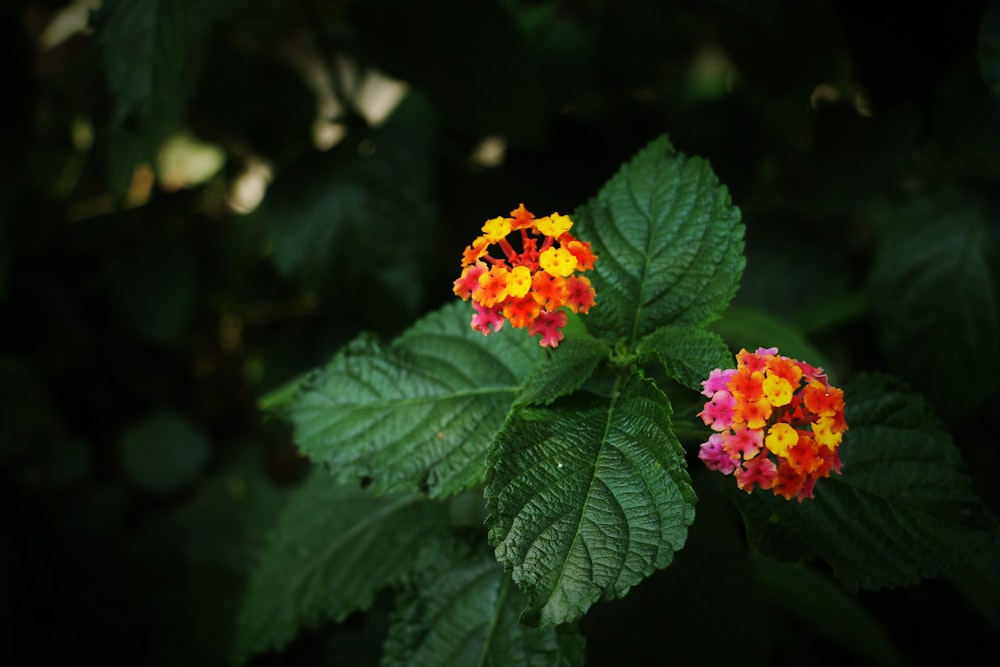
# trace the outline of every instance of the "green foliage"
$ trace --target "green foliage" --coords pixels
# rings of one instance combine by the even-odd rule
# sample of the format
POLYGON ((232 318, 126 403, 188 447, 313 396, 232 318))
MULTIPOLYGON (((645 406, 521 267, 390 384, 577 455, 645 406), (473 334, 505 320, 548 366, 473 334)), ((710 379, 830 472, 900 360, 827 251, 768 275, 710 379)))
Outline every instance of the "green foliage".
POLYGON ((978 36, 978 51, 979 63, 983 78, 995 97, 1000 98, 1000 3, 992 2, 988 7, 983 17, 978 36))
POLYGON ((146 418, 125 433, 121 442, 121 455, 123 468, 130 480, 144 490, 155 493, 170 493, 194 481, 207 463, 209 447, 207 438, 195 425, 180 415, 169 412, 161 412, 146 418))
POLYGON ((823 636, 871 664, 888 666, 905 664, 898 653, 872 615, 852 596, 830 580, 800 564, 779 563, 771 559, 755 558, 752 563, 755 574, 762 587, 776 603, 814 629, 817 635, 823 636))
POLYGON ((154 342, 166 345, 181 343, 191 319, 196 281, 194 274, 193 259, 185 247, 175 242, 167 242, 143 250, 126 260, 117 270, 110 288, 110 296, 113 307, 124 322, 138 334, 154 342))
POLYGON ((151 159, 159 143, 180 120, 187 102, 197 84, 210 27, 221 7, 219 0, 195 3, 178 0, 113 0, 103 3, 95 21, 101 43, 104 69, 114 101, 109 127, 112 186, 119 196, 125 192, 133 167, 142 161, 151 159))
POLYGON ((517 31, 510 15, 493 0, 471 3, 460 0, 430 0, 417 4, 403 0, 375 0, 352 5, 349 14, 362 53, 391 75, 409 81, 425 90, 436 99, 445 122, 462 130, 505 135, 519 142, 530 142, 538 137, 546 110, 534 102, 541 94, 542 83, 528 46, 517 31), (447 38, 427 38, 431 31, 447 38), (511 113, 510 104, 518 104, 518 113, 511 113))
POLYGON ((781 354, 801 360, 808 360, 811 364, 827 369, 832 368, 825 355, 806 339, 799 330, 779 318, 762 311, 745 307, 734 306, 728 310, 723 318, 711 324, 709 329, 720 335, 734 351, 741 349, 754 350, 760 347, 777 347, 781 354))
POLYGON ((970 414, 982 405, 982 401, 1000 386, 1000 323, 1000 277, 996 270, 1000 256, 1000 235, 991 214, 977 197, 955 192, 941 192, 913 200, 888 214, 871 280, 874 311, 880 324, 880 342, 894 369, 948 413, 970 414), (976 368, 981 391, 971 394, 952 391, 966 380, 970 368, 976 368), (896 322, 907 322, 905 327, 891 326, 896 322), (938 304, 933 310, 926 307, 928 303, 938 304))
POLYGON ((605 345, 590 336, 584 335, 568 339, 539 363, 524 380, 523 387, 516 400, 516 405, 539 404, 549 404, 558 398, 570 394, 580 388, 591 376, 598 364, 607 358, 608 351, 605 345))
MULTIPOLYGON (((400 118, 408 109, 399 109, 395 121, 362 139, 347 141, 326 153, 314 154, 293 163, 271 187, 270 194, 254 214, 256 224, 273 245, 274 263, 280 274, 321 295, 336 298, 341 307, 357 309, 369 319, 385 318, 384 312, 411 321, 423 296, 420 288, 429 246, 426 231, 435 213, 429 203, 430 179, 426 132, 430 130, 422 120, 417 127, 400 127, 400 118), (373 274, 372 265, 383 269, 373 274)), ((419 105, 411 100, 407 108, 419 105)))
POLYGON ((359 488, 333 484, 326 471, 316 470, 302 486, 290 494, 287 504, 272 531, 251 578, 238 626, 234 652, 236 662, 242 662, 253 653, 283 647, 301 628, 315 626, 325 621, 341 620, 353 611, 368 608, 379 589, 401 579, 413 566, 417 550, 443 530, 444 522, 443 507, 414 494, 376 496, 359 488))
POLYGON ((404 666, 497 665, 582 665, 584 640, 574 626, 566 625, 540 629, 517 623, 517 615, 525 603, 525 597, 491 555, 481 546, 473 548, 456 545, 438 550, 413 572, 413 580, 400 594, 385 648, 383 664, 404 666))
POLYGON ((850 589, 875 589, 912 584, 960 563, 1000 539, 998 521, 974 493, 957 449, 920 397, 901 388, 898 382, 881 376, 861 376, 846 387, 848 431, 841 452, 844 474, 818 481, 813 500, 795 504, 760 493, 741 498, 739 504, 746 518, 751 542, 766 553, 787 559, 819 557, 829 563, 837 577, 850 589))
POLYGON ((308 375, 284 411, 295 426, 295 441, 311 459, 328 465, 338 481, 371 480, 371 489, 377 493, 419 489, 434 497, 450 495, 482 481, 487 445, 507 414, 525 377, 541 355, 537 343, 519 331, 505 330, 487 338, 468 327, 469 305, 455 302, 425 318, 386 348, 369 337, 362 337, 345 348, 324 370, 308 375))
POLYGON ((589 240, 599 257, 592 280, 601 303, 588 318, 588 329, 612 343, 622 339, 631 350, 641 338, 666 325, 699 326, 719 317, 735 294, 744 264, 739 211, 731 205, 728 191, 720 185, 707 162, 679 154, 664 136, 644 148, 605 185, 597 196, 573 215, 580 238, 589 240))
POLYGON ((690 389, 701 391, 701 382, 707 378, 712 370, 718 368, 729 368, 732 364, 732 355, 721 338, 715 333, 701 329, 678 328, 669 326, 658 329, 641 341, 637 351, 640 361, 648 361, 655 357, 662 363, 667 375, 690 389))
POLYGON ((693 521, 695 497, 683 461, 683 451, 670 430, 670 404, 652 382, 635 373, 612 397, 584 396, 560 402, 547 409, 526 407, 516 411, 497 435, 490 452, 486 491, 490 545, 495 546, 497 558, 513 570, 514 580, 528 595, 528 605, 520 618, 524 623, 546 625, 574 621, 596 600, 619 598, 656 568, 666 567, 684 543, 687 527, 693 521))

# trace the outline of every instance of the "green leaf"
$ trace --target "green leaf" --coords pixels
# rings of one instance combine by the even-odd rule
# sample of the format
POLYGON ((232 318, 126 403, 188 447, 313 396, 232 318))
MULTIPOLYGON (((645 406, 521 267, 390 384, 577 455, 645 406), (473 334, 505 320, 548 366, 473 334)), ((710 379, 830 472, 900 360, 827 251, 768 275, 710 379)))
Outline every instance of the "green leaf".
POLYGON ((981 553, 969 563, 965 563, 947 573, 947 578, 971 607, 976 609, 993 633, 1000 633, 1000 570, 995 566, 1000 560, 1000 542, 991 548, 981 553))
POLYGON ((670 565, 675 551, 681 549, 694 516, 695 495, 684 462, 684 452, 670 430, 671 404, 653 382, 636 373, 627 380, 619 393, 610 398, 578 393, 549 407, 525 407, 513 413, 491 446, 486 490, 489 536, 498 560, 513 570, 513 579, 528 596, 528 605, 520 619, 525 623, 547 625, 578 619, 596 600, 618 598, 656 569, 670 565))
POLYGON ((745 516, 751 541, 759 548, 785 560, 819 556, 831 565, 837 577, 850 589, 876 589, 911 584, 971 558, 977 552, 1000 539, 997 520, 974 493, 957 449, 920 397, 901 388, 898 382, 883 376, 862 376, 845 388, 847 431, 841 449, 844 473, 817 482, 814 498, 798 503, 760 492, 748 496, 740 493, 738 505, 745 516))
MULTIPOLYGON (((267 533, 282 509, 283 494, 270 478, 264 467, 264 447, 241 447, 232 452, 236 457, 224 462, 220 468, 198 486, 194 496, 165 519, 161 539, 147 548, 183 555, 183 591, 174 590, 172 586, 161 586, 167 599, 179 607, 174 613, 197 629, 199 657, 221 664, 232 650, 237 618, 246 592, 247 580, 267 533)), ((164 646, 157 652, 164 663, 190 663, 191 647, 178 641, 178 628, 172 627, 162 631, 164 646)), ((146 566, 154 577, 157 565, 150 564, 146 566)))
POLYGON ((160 412, 148 417, 131 428, 123 435, 121 443, 121 457, 124 471, 131 481, 145 490, 155 493, 168 493, 181 488, 197 479, 208 460, 210 450, 207 438, 203 432, 183 416, 170 412, 160 412))
POLYGON ((978 37, 978 51, 979 63, 983 78, 993 95, 1000 98, 1000 2, 992 2, 985 12, 981 24, 978 37))
POLYGON ((446 521, 444 505, 432 502, 416 494, 375 496, 357 487, 338 486, 325 470, 316 469, 303 485, 290 493, 288 503, 268 537, 268 542, 252 575, 238 623, 233 655, 237 663, 245 662, 251 655, 270 649, 280 649, 301 630, 329 620, 340 621, 353 611, 368 608, 378 590, 399 580, 413 566, 417 550, 434 536, 442 534, 446 521))
POLYGON ((523 389, 516 401, 515 405, 540 404, 549 404, 559 397, 567 395, 580 388, 588 379, 599 362, 608 357, 609 351, 606 345, 587 335, 571 338, 567 338, 544 359, 525 379, 523 389))
POLYGON ((752 560, 756 578, 774 603, 811 631, 874 665, 903 665, 902 659, 878 621, 861 603, 856 596, 849 595, 839 586, 803 565, 780 563, 771 559, 758 557, 752 560))
POLYGON ((830 364, 823 354, 809 342, 798 329, 786 322, 760 310, 742 307, 732 306, 721 319, 711 324, 709 328, 720 335, 733 350, 745 349, 753 351, 759 347, 777 347, 781 354, 823 368, 829 372, 830 364))
MULTIPOLYGON (((143 152, 132 151, 120 154, 150 159, 160 141, 179 121, 189 98, 196 86, 202 63, 209 28, 222 9, 218 1, 193 3, 182 0, 109 0, 103 3, 95 21, 105 72, 114 101, 110 129, 126 127, 136 129, 143 152)), ((118 172, 130 172, 133 165, 113 165, 118 172)))
POLYGON ((382 664, 386 666, 444 667, 474 665, 583 665, 583 638, 573 626, 563 625, 544 629, 532 628, 518 623, 517 615, 526 602, 525 597, 488 551, 481 550, 475 553, 470 549, 457 546, 453 549, 432 552, 430 563, 416 571, 410 587, 400 594, 385 648, 382 664))
POLYGON ((877 333, 881 347, 896 373, 910 382, 947 416, 974 412, 1000 384, 1000 298, 996 268, 1000 255, 1000 242, 983 203, 978 197, 960 192, 946 191, 914 200, 894 212, 883 233, 871 279, 873 310, 879 325, 877 333), (976 369, 977 391, 967 392, 969 369, 976 369))
POLYGON ((653 141, 621 169, 602 189, 598 195, 574 214, 576 237, 591 243, 598 257, 592 278, 597 295, 597 306, 590 311, 587 322, 588 330, 614 343, 623 337, 629 350, 646 335, 663 326, 699 326, 721 316, 737 289, 744 265, 743 230, 738 209, 732 206, 728 192, 718 181, 707 161, 678 154, 665 136, 653 141))
POLYGON ((524 379, 542 356, 542 347, 523 331, 506 328, 487 337, 469 327, 472 310, 469 304, 455 301, 417 323, 389 346, 383 346, 368 337, 359 338, 337 355, 327 367, 304 380, 295 399, 282 410, 294 424, 294 440, 312 460, 328 464, 339 481, 370 480, 375 493, 420 489, 432 496, 446 496, 482 482, 488 445, 506 417, 524 379))
POLYGON ((387 126, 366 135, 352 135, 325 153, 309 153, 285 169, 268 190, 268 196, 252 216, 273 247, 273 262, 280 275, 334 302, 339 307, 383 328, 399 329, 399 322, 415 319, 425 280, 434 216, 430 193, 431 156, 426 147, 425 128, 415 130, 387 126))
POLYGON ((711 371, 717 368, 731 368, 735 366, 735 360, 725 343, 717 334, 702 329, 671 327, 662 327, 641 340, 637 351, 640 363, 646 363, 656 357, 662 364, 668 376, 685 386, 700 392, 702 388, 701 382, 707 379, 711 371))

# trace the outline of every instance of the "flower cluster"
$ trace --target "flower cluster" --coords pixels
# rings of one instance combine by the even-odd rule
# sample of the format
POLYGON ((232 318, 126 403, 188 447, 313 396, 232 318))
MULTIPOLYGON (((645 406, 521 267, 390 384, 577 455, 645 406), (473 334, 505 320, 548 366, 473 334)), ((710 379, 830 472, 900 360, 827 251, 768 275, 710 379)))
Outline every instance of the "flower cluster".
POLYGON ((703 394, 709 398, 699 416, 716 432, 701 446, 699 456, 710 469, 735 475, 739 489, 751 493, 755 484, 785 498, 812 498, 816 481, 842 469, 838 449, 847 426, 844 417, 844 391, 830 385, 822 369, 778 354, 777 348, 759 348, 754 354, 744 349, 737 353, 737 369, 714 369, 703 383, 703 394))
POLYGON ((588 278, 574 273, 592 269, 597 258, 588 243, 577 240, 569 231, 574 223, 569 217, 555 213, 538 219, 522 204, 507 217, 498 217, 485 221, 482 232, 463 253, 461 277, 454 281, 454 293, 464 300, 472 299, 475 311, 471 323, 472 328, 486 335, 501 328, 505 319, 517 328, 527 328, 529 335, 541 334, 540 346, 556 347, 563 336, 561 329, 567 324, 567 316, 562 307, 566 306, 573 312, 587 313, 595 302, 595 292, 588 278), (519 231, 521 252, 517 252, 506 237, 519 231), (488 254, 495 243, 504 257, 496 257, 488 254))

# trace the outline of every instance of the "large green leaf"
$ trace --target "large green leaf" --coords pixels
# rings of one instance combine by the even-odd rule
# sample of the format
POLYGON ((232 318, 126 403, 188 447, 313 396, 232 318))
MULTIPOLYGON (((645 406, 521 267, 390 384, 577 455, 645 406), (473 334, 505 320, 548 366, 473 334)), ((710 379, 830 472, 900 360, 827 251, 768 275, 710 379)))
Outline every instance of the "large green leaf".
POLYGON ((738 287, 744 264, 743 251, 743 230, 738 209, 731 205, 727 189, 719 183, 707 161, 678 154, 665 136, 653 141, 621 169, 602 189, 598 195, 574 214, 576 237, 591 242, 598 256, 592 278, 599 304, 588 314, 587 328, 608 341, 624 339, 630 350, 641 338, 663 325, 698 326, 721 316, 738 287))
POLYGON ((850 589, 874 589, 911 584, 971 557, 974 553, 1000 539, 997 520, 974 494, 957 449, 920 397, 901 388, 898 382, 883 376, 862 376, 845 388, 847 431, 842 446, 843 473, 817 482, 815 498, 796 503, 759 491, 750 496, 740 493, 738 503, 747 520, 750 539, 758 548, 784 559, 818 557, 830 563, 837 577, 850 589))
POLYGON ((873 312, 877 316, 879 341, 895 372, 918 389, 947 416, 975 411, 1000 384, 1000 296, 996 266, 1000 256, 1000 238, 982 200, 968 193, 942 192, 912 201, 893 212, 884 229, 871 280, 873 312), (976 392, 967 391, 970 369, 975 369, 976 392))
POLYGON ((514 412, 491 446, 486 491, 490 545, 495 546, 497 559, 513 570, 513 579, 528 596, 528 605, 521 617, 524 622, 545 625, 571 621, 582 615, 595 600, 619 598, 656 568, 666 567, 683 544, 694 515, 695 496, 684 462, 684 452, 670 430, 671 404, 653 382, 636 373, 611 398, 578 393, 548 407, 527 407, 514 412))
POLYGON ((370 480, 375 493, 419 489, 433 496, 447 496, 482 481, 488 445, 503 422, 525 377, 543 354, 536 340, 509 327, 487 337, 469 327, 472 308, 465 302, 454 302, 420 321, 387 347, 365 336, 348 345, 326 368, 309 375, 282 411, 293 423, 295 441, 313 461, 327 463, 338 481, 370 480))
POLYGON ((983 78, 994 95, 1000 99, 1000 2, 995 1, 990 4, 983 17, 978 36, 978 51, 979 63, 983 78))
POLYGON ((573 626, 565 625, 542 629, 528 627, 518 622, 517 615, 525 603, 525 597, 488 551, 473 552, 467 547, 457 547, 453 550, 428 553, 428 564, 415 572, 411 586, 400 595, 385 649, 382 665, 455 667, 497 665, 583 665, 583 639, 573 626))
POLYGON ((292 492, 287 505, 270 534, 257 566, 251 576, 246 598, 239 618, 233 655, 236 661, 242 663, 251 655, 270 649, 280 649, 301 630, 328 620, 340 620, 353 611, 366 608, 378 590, 399 580, 414 564, 418 549, 433 536, 442 534, 446 521, 444 504, 431 502, 417 494, 373 495, 359 488, 337 485, 325 470, 315 470, 304 484, 292 492))
POLYGON ((717 334, 698 328, 685 328, 668 326, 657 330, 641 341, 637 351, 640 362, 644 363, 656 358, 662 363, 668 376, 685 386, 698 391, 702 390, 701 382, 707 379, 713 369, 734 367, 735 361, 724 341, 717 334))

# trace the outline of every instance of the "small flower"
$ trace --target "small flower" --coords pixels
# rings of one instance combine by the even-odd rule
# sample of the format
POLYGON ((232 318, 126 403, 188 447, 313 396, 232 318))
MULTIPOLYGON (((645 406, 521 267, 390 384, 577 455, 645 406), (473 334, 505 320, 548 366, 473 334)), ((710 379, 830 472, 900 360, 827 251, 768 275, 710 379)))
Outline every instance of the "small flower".
POLYGON ((710 436, 709 441, 702 445, 699 454, 699 458, 704 461, 707 467, 712 470, 717 470, 725 474, 731 474, 735 471, 736 467, 735 459, 724 449, 724 443, 723 436, 717 433, 710 436))
POLYGON ((754 488, 766 489, 787 499, 796 498, 800 501, 813 497, 816 481, 841 470, 839 447, 847 427, 844 417, 844 398, 842 390, 830 385, 822 369, 779 355, 776 348, 760 348, 752 353, 744 349, 736 355, 736 369, 714 369, 703 383, 703 394, 709 398, 699 415, 714 432, 701 447, 699 456, 710 469, 734 475, 739 488, 750 494, 754 488))
POLYGON ((489 335, 491 326, 494 333, 502 328, 504 321, 502 314, 496 307, 490 308, 485 307, 475 301, 473 305, 476 312, 472 319, 471 325, 473 329, 479 331, 484 335, 489 335))
POLYGON ((541 334, 541 338, 540 345, 544 347, 556 347, 559 341, 563 339, 563 334, 561 330, 567 323, 567 316, 564 311, 560 310, 552 312, 542 312, 528 328, 529 335, 541 334))
POLYGON ((471 323, 472 328, 486 335, 499 330, 506 319, 514 328, 527 328, 530 336, 539 335, 542 347, 556 347, 563 337, 562 331, 568 320, 564 307, 575 313, 587 313, 596 303, 596 293, 589 279, 575 273, 593 269, 596 258, 589 243, 579 241, 570 233, 573 223, 570 217, 556 213, 538 219, 522 204, 507 217, 492 218, 484 223, 481 234, 463 251, 461 276, 453 282, 453 292, 464 300, 472 300, 475 311, 471 323), (509 238, 520 236, 520 252, 516 251, 509 238), (495 246, 497 253, 489 254, 495 246))

